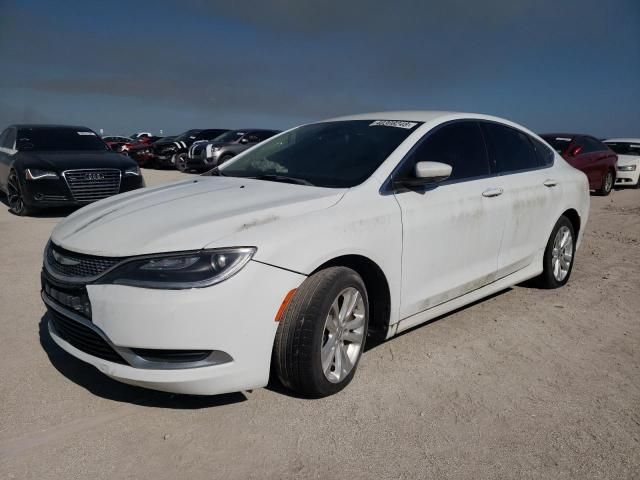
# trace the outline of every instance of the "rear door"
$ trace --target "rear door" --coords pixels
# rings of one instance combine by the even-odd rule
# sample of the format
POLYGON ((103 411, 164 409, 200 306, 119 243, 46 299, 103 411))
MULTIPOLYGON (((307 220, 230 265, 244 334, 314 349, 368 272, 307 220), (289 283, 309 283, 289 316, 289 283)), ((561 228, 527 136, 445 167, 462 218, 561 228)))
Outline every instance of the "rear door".
POLYGON ((550 167, 553 161, 553 152, 544 145, 518 129, 506 125, 490 122, 483 122, 482 126, 486 141, 490 159, 495 165, 500 179, 499 183, 504 190, 504 200, 508 206, 506 213, 504 231, 498 258, 496 278, 504 277, 529 265, 539 251, 546 243, 549 208, 555 193, 559 191, 560 186, 558 180, 550 177, 550 167))
POLYGON ((434 186, 396 190, 394 194, 401 209, 403 231, 401 317, 405 318, 475 290, 493 281, 497 265, 497 258, 507 209, 497 178, 492 174, 480 127, 475 120, 464 120, 442 125, 427 133, 416 145, 403 162, 393 178, 411 176, 417 161, 438 161, 452 166, 452 174, 449 179, 434 186))

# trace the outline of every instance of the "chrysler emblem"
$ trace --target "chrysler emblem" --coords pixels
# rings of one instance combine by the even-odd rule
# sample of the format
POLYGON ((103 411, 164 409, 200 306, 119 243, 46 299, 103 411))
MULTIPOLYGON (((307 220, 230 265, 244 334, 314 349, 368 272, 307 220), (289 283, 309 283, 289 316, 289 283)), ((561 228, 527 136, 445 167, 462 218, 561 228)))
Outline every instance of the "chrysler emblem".
POLYGON ((79 265, 80 261, 74 259, 63 255, 59 253, 54 250, 53 252, 53 256, 56 261, 57 262, 62 265, 71 266, 79 265))
POLYGON ((85 174, 85 180, 104 180, 104 174, 96 172, 93 172, 85 174))

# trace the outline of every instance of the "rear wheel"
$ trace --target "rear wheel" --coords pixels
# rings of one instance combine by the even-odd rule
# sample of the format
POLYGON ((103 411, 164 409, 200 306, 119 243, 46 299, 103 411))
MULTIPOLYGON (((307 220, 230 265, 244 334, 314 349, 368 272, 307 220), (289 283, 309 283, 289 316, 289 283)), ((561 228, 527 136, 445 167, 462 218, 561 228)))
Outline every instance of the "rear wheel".
POLYGON ((327 396, 342 390, 353 378, 364 347, 368 324, 368 297, 363 281, 355 271, 345 267, 332 267, 313 274, 299 287, 280 319, 274 346, 274 369, 282 383, 287 387, 301 394, 316 397, 327 396))
POLYGON ((11 212, 19 216, 27 216, 33 213, 33 209, 31 208, 25 203, 21 185, 16 171, 12 170, 8 178, 7 189, 8 192, 7 199, 11 212))
POLYGON ((613 172, 609 169, 603 178, 601 188, 597 190, 598 195, 606 196, 610 194, 613 187, 615 181, 613 172))
POLYGON ((571 274, 575 253, 576 241, 574 229, 572 224, 567 217, 561 216, 557 222, 550 236, 544 253, 543 262, 543 272, 539 278, 539 282, 542 287, 551 289, 561 287, 567 283, 571 274))

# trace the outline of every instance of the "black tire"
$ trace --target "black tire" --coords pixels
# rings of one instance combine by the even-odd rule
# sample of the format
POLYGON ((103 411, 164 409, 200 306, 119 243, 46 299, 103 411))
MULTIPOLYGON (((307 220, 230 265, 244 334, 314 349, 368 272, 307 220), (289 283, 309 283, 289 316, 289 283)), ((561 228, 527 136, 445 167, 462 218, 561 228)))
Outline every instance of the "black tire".
POLYGON ((608 170, 606 174, 603 176, 602 181, 601 188, 595 191, 599 196, 608 196, 611 192, 613 188, 615 181, 615 175, 612 170, 608 170))
POLYGON ((187 162, 187 154, 185 153, 181 153, 176 155, 175 162, 175 166, 179 171, 184 172, 188 171, 187 162))
POLYGON ((32 215, 36 210, 25 203, 21 183, 18 175, 15 170, 11 170, 10 174, 8 178, 7 187, 8 194, 7 195, 7 201, 12 213, 18 216, 27 216, 32 215))
POLYGON ((569 219, 565 216, 561 216, 555 225, 550 236, 546 246, 543 258, 543 272, 538 278, 538 283, 540 287, 550 289, 558 288, 564 286, 570 278, 575 258, 576 248, 576 238, 573 226, 569 219), (564 278, 558 279, 554 273, 554 250, 556 237, 562 228, 567 228, 571 236, 571 258, 569 267, 564 278))
POLYGON ((234 157, 234 155, 230 154, 225 154, 219 158, 217 165, 220 165, 226 162, 230 159, 234 157))
POLYGON ((276 335, 273 353, 273 368, 284 386, 302 395, 313 397, 324 397, 342 390, 353 378, 363 351, 368 327, 369 310, 367 292, 360 275, 351 269, 344 267, 331 267, 314 274, 307 278, 297 290, 281 317, 276 335), (351 291, 354 287, 361 295, 364 312, 364 330, 358 355, 349 373, 337 382, 329 381, 322 368, 321 351, 323 344, 329 340, 325 335, 325 324, 333 304, 345 290, 351 291))

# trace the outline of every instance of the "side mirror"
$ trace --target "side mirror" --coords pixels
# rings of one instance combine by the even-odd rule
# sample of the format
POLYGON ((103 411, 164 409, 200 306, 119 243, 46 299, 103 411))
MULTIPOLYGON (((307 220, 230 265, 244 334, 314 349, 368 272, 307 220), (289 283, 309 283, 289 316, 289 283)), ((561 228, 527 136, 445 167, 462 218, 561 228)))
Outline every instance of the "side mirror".
POLYGON ((415 187, 432 184, 436 184, 449 178, 452 172, 452 167, 446 163, 427 161, 421 161, 416 163, 413 177, 403 178, 394 181, 394 186, 403 187, 415 187))
POLYGON ((249 140, 246 138, 242 138, 240 141, 240 143, 245 144, 249 143, 249 140))
POLYGON ((572 148, 570 152, 570 156, 573 157, 577 156, 582 152, 583 148, 582 146, 576 146, 572 148))

